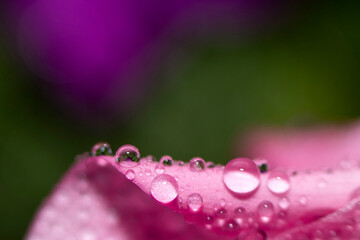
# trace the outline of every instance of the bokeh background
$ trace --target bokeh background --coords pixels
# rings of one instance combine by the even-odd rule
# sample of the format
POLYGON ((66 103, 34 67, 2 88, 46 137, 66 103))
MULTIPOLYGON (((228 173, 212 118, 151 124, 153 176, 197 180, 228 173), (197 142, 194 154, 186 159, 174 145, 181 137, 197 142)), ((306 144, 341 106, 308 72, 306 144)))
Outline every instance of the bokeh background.
MULTIPOLYGON (((359 92, 360 88, 360 3, 353 1, 295 1, 291 3, 284 1, 241 1, 228 1, 223 10, 217 11, 216 0, 202 1, 196 8, 192 7, 196 1, 186 1, 182 4, 169 6, 168 1, 161 1, 155 6, 140 7, 142 2, 127 7, 119 16, 131 10, 133 20, 140 19, 147 24, 138 27, 117 16, 118 10, 124 8, 111 1, 101 10, 103 15, 112 17, 111 24, 98 24, 96 17, 91 22, 83 11, 68 12, 72 5, 60 8, 62 12, 57 15, 58 6, 48 9, 28 10, 36 0, 1 2, 0 76, 0 239, 22 239, 37 207, 73 162, 76 155, 87 151, 98 141, 107 141, 115 148, 128 143, 138 147, 142 155, 153 155, 159 159, 164 153, 186 161, 195 156, 202 156, 205 160, 223 164, 235 157, 239 137, 243 133, 260 126, 300 126, 325 123, 340 123, 353 120, 360 116, 359 92), (131 66, 127 65, 128 59, 123 57, 121 47, 140 58, 131 66), (101 61, 92 54, 105 45, 109 50, 100 51, 101 61), (69 37, 55 41, 69 29, 69 37), (118 32, 119 25, 131 29, 118 32), (185 14, 178 14, 182 8, 187 9, 185 14), (115 70, 121 69, 121 73, 109 74, 115 70), (138 35, 147 34, 140 42, 138 35), (87 65, 87 59, 96 59, 87 65), (175 22, 172 15, 180 16, 175 22), (144 45, 148 46, 146 50, 141 50, 144 45), (63 29, 56 33, 56 27, 63 29), (55 39, 43 38, 49 35, 55 39), (68 76, 61 75, 68 70, 68 76)), ((82 3, 98 4, 97 1, 83 0, 82 3)))

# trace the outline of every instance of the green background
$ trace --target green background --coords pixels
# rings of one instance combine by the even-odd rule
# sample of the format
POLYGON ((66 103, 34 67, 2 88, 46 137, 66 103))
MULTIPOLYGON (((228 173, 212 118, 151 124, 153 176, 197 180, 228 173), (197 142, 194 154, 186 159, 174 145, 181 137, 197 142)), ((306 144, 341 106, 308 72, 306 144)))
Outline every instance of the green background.
POLYGON ((0 239, 22 239, 37 207, 73 161, 75 155, 89 150, 94 143, 105 140, 115 148, 127 143, 137 146, 143 156, 150 154, 158 158, 166 154, 186 161, 195 156, 202 156, 205 160, 223 164, 233 158, 236 138, 242 131, 264 125, 290 125, 347 121, 358 118, 360 111, 359 91, 360 85, 360 29, 359 18, 360 6, 350 2, 323 2, 309 4, 280 27, 246 40, 229 42, 225 44, 217 43, 199 45, 188 43, 180 48, 184 56, 180 61, 181 68, 163 75, 163 81, 146 105, 142 106, 130 120, 117 124, 85 127, 62 113, 36 87, 37 77, 31 74, 4 40, 0 40, 0 171, 0 239))

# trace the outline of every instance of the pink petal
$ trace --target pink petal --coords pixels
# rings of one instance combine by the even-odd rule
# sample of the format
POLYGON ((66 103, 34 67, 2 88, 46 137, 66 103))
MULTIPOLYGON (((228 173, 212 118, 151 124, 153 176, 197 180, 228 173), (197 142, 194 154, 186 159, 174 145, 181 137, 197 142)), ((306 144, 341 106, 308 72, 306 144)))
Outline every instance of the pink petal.
POLYGON ((344 126, 325 126, 317 128, 280 130, 276 129, 265 129, 259 130, 253 133, 246 140, 245 147, 247 156, 258 158, 256 157, 264 158, 271 162, 272 167, 292 168, 297 170, 308 169, 314 170, 328 168, 350 168, 360 162, 360 148, 357 146, 360 141, 360 123, 354 123, 344 126))
MULTIPOLYGON (((173 160, 168 156, 163 157, 160 163, 153 161, 151 157, 142 158, 138 163, 127 161, 116 162, 119 158, 111 156, 85 157, 73 166, 38 212, 26 238, 31 240, 54 239, 74 239, 78 240, 105 239, 216 239, 294 239, 298 236, 308 239, 329 239, 334 236, 338 239, 359 239, 360 233, 355 222, 360 221, 358 203, 349 201, 354 197, 360 179, 359 168, 334 168, 330 171, 319 170, 294 172, 288 169, 276 170, 260 174, 254 162, 246 159, 231 160, 225 168, 219 165, 211 169, 201 158, 194 158, 188 163, 173 160), (322 236, 313 235, 322 232, 322 236)), ((138 150, 127 144, 118 150, 117 155, 122 151, 138 150)), ((279 166, 270 162, 270 169, 279 166)))

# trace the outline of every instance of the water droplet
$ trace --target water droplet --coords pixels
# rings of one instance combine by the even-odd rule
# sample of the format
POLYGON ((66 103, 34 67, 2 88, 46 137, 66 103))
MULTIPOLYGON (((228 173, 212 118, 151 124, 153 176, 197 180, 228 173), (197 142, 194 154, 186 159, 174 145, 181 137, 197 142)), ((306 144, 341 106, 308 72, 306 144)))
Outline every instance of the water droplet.
POLYGON ((209 215, 205 217, 205 224, 212 224, 214 221, 214 217, 213 216, 209 216, 209 215))
POLYGON ((238 224, 242 226, 244 226, 246 218, 247 218, 247 213, 245 209, 246 208, 240 207, 239 207, 234 210, 235 215, 235 219, 238 224))
POLYGON ((246 214, 246 212, 245 208, 241 207, 239 207, 234 210, 234 211, 237 216, 242 216, 246 214))
POLYGON ((178 161, 178 165, 180 166, 184 166, 184 162, 182 161, 178 161))
POLYGON ((288 199, 284 197, 285 198, 282 198, 280 199, 278 204, 281 209, 283 210, 287 210, 290 204, 289 200, 288 199))
POLYGON ((223 230, 229 234, 229 233, 233 234, 237 234, 235 233, 240 230, 240 228, 236 221, 231 219, 232 220, 228 220, 223 226, 223 230))
POLYGON ((212 162, 207 162, 206 164, 207 168, 214 168, 216 165, 212 162))
POLYGON ((274 214, 274 207, 272 203, 268 201, 264 201, 260 203, 257 208, 259 216, 259 220, 263 223, 266 224, 270 222, 274 214))
POLYGON ((221 207, 225 207, 226 203, 225 199, 220 199, 220 205, 221 207))
POLYGON ((307 203, 307 197, 303 195, 301 197, 300 195, 299 202, 301 205, 306 205, 307 203))
POLYGON ((162 174, 154 178, 151 184, 150 191, 152 196, 158 201, 165 204, 172 202, 178 195, 178 185, 175 179, 171 176, 166 174, 162 174))
POLYGON ((194 212, 195 212, 199 211, 203 204, 203 200, 200 194, 196 193, 192 193, 194 194, 189 195, 187 200, 187 204, 190 210, 194 212))
POLYGON ((227 213, 226 209, 222 208, 221 208, 216 212, 216 216, 220 218, 225 218, 225 217, 227 213))
POLYGON ((195 172, 201 171, 205 169, 205 161, 201 158, 197 158, 199 157, 195 158, 194 158, 190 160, 189 166, 191 171, 197 171, 195 172))
POLYGON ((245 195, 249 194, 256 190, 260 183, 260 173, 258 168, 254 162, 248 159, 244 158, 238 158, 230 161, 225 167, 223 175, 223 181, 226 187, 231 191, 236 194, 245 195))
POLYGON ((263 173, 267 172, 268 170, 268 165, 265 163, 264 163, 260 165, 259 168, 260 172, 263 173))
POLYGON ((132 180, 130 181, 134 180, 135 176, 135 172, 134 171, 130 169, 131 170, 127 170, 125 175, 127 179, 132 180))
POLYGON ((267 183, 267 186, 270 191, 275 194, 283 194, 287 192, 290 188, 290 180, 288 176, 285 172, 278 170, 274 170, 276 171, 272 171, 269 175, 267 183))
POLYGON ((171 156, 166 155, 164 156, 160 159, 160 163, 161 163, 165 166, 172 166, 173 164, 173 160, 171 156))
POLYGON ((155 167, 155 171, 157 174, 161 174, 164 173, 165 169, 163 165, 159 164, 156 164, 155 167))
POLYGON ((102 143, 96 143, 98 144, 94 145, 91 151, 91 155, 93 156, 108 155, 112 155, 112 150, 109 144, 104 142, 100 142, 102 143))
POLYGON ((137 165, 140 159, 140 155, 139 150, 135 147, 131 145, 124 145, 119 148, 116 153, 116 161, 121 165, 125 167, 133 167, 137 165))

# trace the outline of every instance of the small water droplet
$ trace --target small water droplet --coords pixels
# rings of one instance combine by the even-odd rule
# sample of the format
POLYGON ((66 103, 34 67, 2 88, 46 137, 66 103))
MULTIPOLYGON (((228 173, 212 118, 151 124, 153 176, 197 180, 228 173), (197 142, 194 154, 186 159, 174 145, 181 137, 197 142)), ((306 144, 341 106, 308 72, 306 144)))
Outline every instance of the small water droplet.
POLYGON ((214 168, 216 165, 212 162, 207 162, 206 164, 207 168, 214 168))
POLYGON ((160 163, 165 166, 172 166, 173 164, 173 160, 171 156, 166 155, 164 156, 160 159, 160 163))
POLYGON ((116 153, 116 161, 121 165, 125 167, 133 167, 137 165, 140 159, 140 155, 139 150, 135 147, 131 145, 124 145, 119 148, 116 153))
POLYGON ((234 211, 237 216, 241 216, 246 214, 246 212, 245 208, 241 207, 239 207, 234 210, 234 211))
POLYGON ((135 176, 135 172, 134 171, 130 169, 131 170, 127 170, 125 175, 127 179, 132 180, 130 181, 134 180, 135 176))
POLYGON ((287 210, 290 204, 289 200, 288 199, 284 197, 285 198, 282 198, 280 199, 278 204, 281 209, 283 210, 287 210))
POLYGON ((223 229, 226 233, 231 234, 233 234, 231 235, 238 233, 236 232, 240 230, 240 228, 236 221, 232 219, 230 220, 229 220, 223 225, 223 229))
POLYGON ((257 208, 259 217, 259 219, 262 223, 266 224, 270 222, 274 214, 274 208, 273 204, 269 201, 264 201, 260 203, 257 208))
POLYGON ((184 166, 184 162, 182 161, 178 161, 178 165, 180 166, 184 166))
POLYGON ((214 220, 214 217, 209 215, 205 217, 205 224, 213 224, 214 220))
POLYGON ((275 194, 283 194, 287 192, 290 188, 290 180, 288 176, 285 172, 278 170, 274 170, 276 171, 272 171, 269 175, 267 183, 267 186, 270 191, 275 194))
POLYGON ((267 172, 268 170, 268 165, 265 163, 264 163, 260 165, 259 168, 260 172, 263 173, 267 172))
POLYGON ((225 217, 227 213, 226 209, 222 208, 221 208, 216 212, 216 216, 220 218, 225 218, 225 217))
POLYGON ((200 194, 196 193, 192 193, 194 194, 189 195, 187 200, 187 204, 190 210, 194 212, 196 212, 200 210, 203 204, 203 200, 200 194))
POLYGON ((112 155, 112 150, 109 144, 104 142, 100 142, 102 143, 96 143, 98 144, 94 145, 91 151, 91 155, 93 156, 108 155, 112 155))
POLYGON ((166 174, 162 174, 154 178, 151 184, 150 191, 151 195, 158 201, 165 204, 172 202, 173 200, 177 198, 178 194, 178 185, 175 179, 171 176, 166 174))
POLYGON ((220 205, 221 207, 225 207, 226 203, 225 199, 221 198, 223 199, 220 199, 220 205))
POLYGON ((163 165, 159 164, 156 164, 155 167, 155 171, 157 174, 161 174, 164 173, 165 169, 163 165))
POLYGON ((247 217, 247 213, 245 209, 246 208, 240 207, 239 207, 234 210, 235 215, 235 219, 238 224, 242 226, 245 224, 245 221, 247 217))
POLYGON ((260 173, 258 168, 254 162, 248 159, 244 158, 238 158, 230 161, 225 167, 223 175, 223 181, 226 187, 231 191, 236 194, 242 195, 246 195, 255 191, 260 183, 260 173))
POLYGON ((300 195, 299 202, 301 205, 306 205, 307 203, 307 197, 303 195, 301 197, 300 195))
POLYGON ((201 158, 197 158, 199 157, 195 158, 194 158, 190 160, 189 166, 191 171, 197 171, 195 172, 201 171, 205 169, 205 161, 201 158))

